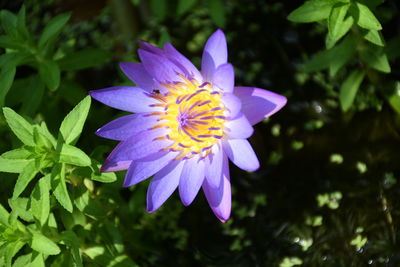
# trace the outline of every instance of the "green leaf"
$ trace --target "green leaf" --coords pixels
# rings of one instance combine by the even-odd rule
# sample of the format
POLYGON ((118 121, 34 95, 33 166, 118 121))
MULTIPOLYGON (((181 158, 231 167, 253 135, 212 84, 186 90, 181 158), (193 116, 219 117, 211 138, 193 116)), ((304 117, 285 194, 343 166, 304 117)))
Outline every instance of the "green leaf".
POLYGON ((11 207, 12 211, 12 213, 16 213, 18 216, 19 217, 28 222, 32 222, 33 220, 33 216, 31 212, 29 210, 29 199, 20 197, 20 198, 13 199, 9 199, 9 206, 11 207))
POLYGON ((67 190, 65 178, 65 164, 57 164, 53 167, 51 175, 51 188, 52 186, 54 196, 61 205, 63 207, 69 212, 72 213, 73 209, 72 203, 69 194, 67 190))
POLYGON ((35 144, 33 138, 33 126, 21 116, 11 109, 7 107, 3 107, 3 113, 9 126, 13 132, 18 138, 20 140, 25 144, 29 146, 34 146, 35 144))
POLYGON ((379 71, 386 73, 390 73, 392 71, 391 70, 385 51, 382 47, 379 47, 371 45, 371 46, 366 47, 360 51, 360 55, 362 60, 370 67, 379 71))
POLYGON ((209 12, 211 19, 214 23, 216 25, 219 27, 224 28, 226 23, 226 19, 224 1, 220 0, 208 0, 209 12))
POLYGON ((21 39, 25 39, 25 40, 29 38, 29 34, 28 30, 26 26, 25 17, 25 6, 22 6, 22 7, 18 13, 17 17, 16 26, 18 33, 21 37, 21 39))
POLYGON ((72 70, 79 70, 92 67, 100 66, 107 62, 111 59, 112 55, 108 52, 104 50, 95 48, 89 48, 65 55, 65 56, 57 61, 61 70, 71 71, 72 70))
POLYGON ((345 35, 350 28, 353 23, 353 20, 350 16, 345 22, 345 17, 349 8, 350 4, 340 3, 338 3, 334 5, 328 18, 328 36, 331 45, 327 48, 331 48, 339 39, 345 35))
POLYGON ((15 65, 11 65, 9 66, 3 67, 0 72, 0 82, 1 86, 0 91, 0 107, 2 107, 4 106, 5 98, 7 94, 13 83, 16 71, 16 69, 15 65))
POLYGON ((34 141, 37 147, 41 147, 54 148, 54 144, 52 142, 44 132, 43 134, 43 129, 38 125, 34 125, 33 132, 34 137, 34 141))
POLYGON ((16 27, 17 19, 16 15, 7 10, 4 9, 0 11, 0 19, 3 30, 9 35, 14 36, 16 36, 16 27))
POLYGON ((13 199, 17 198, 25 189, 29 183, 36 175, 39 171, 36 166, 36 162, 33 160, 28 163, 22 171, 18 177, 14 188, 13 195, 13 199))
POLYGON ((347 111, 352 105, 358 90, 364 78, 365 74, 365 72, 360 70, 356 70, 351 73, 343 83, 340 89, 339 99, 343 111, 347 111))
POLYGON ((79 166, 90 166, 91 162, 91 160, 83 151, 76 147, 67 144, 63 144, 59 153, 59 160, 61 163, 65 163, 74 165, 79 166))
POLYGON ((11 159, 5 158, 2 156, 0 156, 0 172, 17 173, 21 173, 23 170, 33 159, 11 159))
POLYGON ((49 196, 50 184, 50 180, 51 176, 52 175, 48 174, 47 175, 41 178, 32 191, 30 201, 31 199, 31 210, 34 217, 39 221, 41 225, 44 225, 46 222, 50 212, 50 200, 49 196))
POLYGON ((19 240, 15 240, 17 241, 8 242, 6 246, 5 247, 6 265, 7 266, 11 266, 12 259, 25 244, 25 243, 19 240))
POLYGON ((288 15, 288 19, 293 22, 302 23, 308 23, 322 20, 327 19, 331 12, 333 5, 340 1, 337 0, 312 0, 306 2, 302 5, 293 11, 288 15))
POLYGON ((1 155, 0 156, 1 157, 5 159, 28 159, 32 154, 32 152, 24 147, 22 147, 17 149, 11 150, 6 152, 1 155))
POLYGON ((369 30, 364 36, 365 39, 376 45, 381 46, 385 46, 385 42, 383 37, 380 31, 373 30, 369 30))
POLYGON ((331 54, 331 59, 329 68, 329 72, 332 77, 335 76, 338 71, 346 64, 352 59, 356 51, 356 40, 350 36, 349 37, 344 39, 341 43, 332 49, 331 54))
POLYGON ((60 71, 59 67, 57 63, 51 60, 46 60, 39 63, 39 74, 41 78, 49 89, 49 90, 54 91, 59 87, 60 81, 60 71))
POLYGON ((75 106, 71 112, 67 114, 67 115, 62 122, 60 128, 60 134, 59 138, 61 137, 63 141, 68 144, 74 143, 78 138, 83 128, 84 123, 88 114, 89 108, 90 108, 91 100, 90 96, 86 96, 77 106, 75 106))
POLYGON ((32 235, 32 239, 30 243, 31 248, 36 251, 47 255, 56 255, 60 253, 60 249, 57 244, 45 236, 35 231, 32 235))
POLYGON ((71 15, 71 13, 64 13, 59 15, 58 15, 53 18, 48 22, 41 35, 39 41, 39 47, 43 48, 45 45, 55 39, 61 31, 62 29, 68 21, 71 15))
POLYGON ((75 263, 77 267, 82 267, 82 259, 80 251, 80 240, 78 236, 72 231, 70 230, 66 230, 68 231, 65 231, 61 234, 63 242, 71 249, 71 253, 73 257, 75 263))
POLYGON ((389 103, 394 110, 399 114, 400 114, 400 83, 398 80, 395 84, 395 90, 393 94, 388 98, 389 103))
POLYGON ((95 173, 94 172, 90 179, 97 181, 105 183, 111 183, 116 181, 117 179, 117 177, 115 173, 111 172, 102 172, 97 174, 95 173))
POLYGON ((355 15, 357 23, 360 27, 371 30, 381 30, 382 28, 381 24, 375 16, 367 6, 359 2, 356 2, 357 11, 355 15))
POLYGON ((197 0, 179 0, 178 2, 177 11, 177 15, 180 16, 181 16, 190 10, 196 4, 197 0))
POLYGON ((8 222, 9 218, 9 214, 7 210, 0 204, 0 225, 8 226, 9 224, 8 222))
POLYGON ((50 133, 45 122, 46 121, 42 121, 40 125, 40 129, 39 131, 42 135, 46 136, 47 139, 52 143, 53 147, 55 147, 57 142, 53 135, 50 133))
POLYGON ((5 35, 0 35, 0 47, 5 48, 16 49, 20 49, 24 47, 24 44, 20 41, 13 38, 9 36, 5 35))

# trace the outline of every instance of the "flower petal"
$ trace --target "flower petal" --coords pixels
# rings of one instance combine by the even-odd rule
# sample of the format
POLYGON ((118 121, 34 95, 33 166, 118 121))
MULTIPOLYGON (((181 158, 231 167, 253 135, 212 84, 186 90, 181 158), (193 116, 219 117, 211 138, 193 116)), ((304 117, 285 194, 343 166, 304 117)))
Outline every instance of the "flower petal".
POLYGON ((196 196, 204 180, 205 174, 205 165, 204 160, 200 160, 198 156, 185 161, 185 164, 180 178, 179 187, 179 191, 182 202, 186 207, 191 204, 196 196))
POLYGON ((221 65, 227 63, 227 45, 225 36, 222 30, 218 29, 215 33, 212 34, 206 43, 203 53, 202 60, 202 71, 203 77, 211 78, 212 76, 211 74, 221 65))
POLYGON ((204 180, 202 187, 208 202, 215 215, 223 222, 225 222, 229 219, 231 210, 231 187, 229 173, 229 165, 227 157, 224 154, 223 159, 223 169, 222 173, 219 186, 216 188, 209 185, 208 180, 204 180))
POLYGON ((149 131, 143 131, 137 134, 130 137, 126 140, 119 143, 110 154, 105 161, 102 167, 102 171, 107 171, 118 166, 123 162, 128 161, 137 160, 158 152, 162 149, 170 145, 172 141, 166 140, 156 140, 154 139, 161 136, 165 136, 166 130, 161 128, 149 131))
POLYGON ((164 51, 160 48, 153 45, 144 41, 139 41, 139 47, 142 49, 157 55, 163 55, 164 53, 164 51))
POLYGON ((250 87, 235 87, 234 94, 240 98, 242 103, 242 111, 246 116, 252 125, 253 125, 272 115, 279 110, 285 105, 287 101, 286 97, 263 89, 250 87))
POLYGON ((147 72, 141 63, 136 63, 120 62, 120 67, 124 74, 131 80, 139 87, 149 92, 156 88, 156 84, 153 79, 147 72))
POLYGON ((152 127, 159 123, 156 116, 146 116, 146 113, 138 113, 136 114, 132 114, 118 118, 108 123, 96 131, 96 134, 104 138, 121 141, 125 140, 134 135, 142 131, 147 130, 152 127))
POLYGON ((225 124, 226 128, 225 133, 226 133, 228 138, 231 139, 246 139, 250 137, 253 134, 254 130, 250 123, 246 117, 243 113, 240 113, 236 118, 232 120, 228 120, 225 124))
POLYGON ((136 113, 156 111, 156 108, 150 106, 150 105, 158 103, 154 98, 149 97, 148 93, 142 89, 138 87, 121 86, 112 87, 98 90, 90 91, 89 93, 93 98, 102 103, 114 108, 122 110, 136 113))
POLYGON ((242 169, 248 171, 254 171, 258 169, 260 165, 256 155, 253 150, 250 144, 247 140, 241 139, 230 139, 223 142, 223 147, 224 151, 232 162, 237 166, 242 169))
POLYGON ((138 53, 143 65, 148 73, 159 82, 172 82, 181 80, 178 74, 182 72, 178 67, 165 57, 149 52, 145 50, 139 49, 138 53))
POLYGON ((233 119, 234 118, 238 115, 241 109, 241 102, 239 98, 233 94, 231 93, 224 93, 221 99, 223 103, 227 109, 229 113, 230 114, 227 114, 228 117, 233 119))
POLYGON ((147 193, 147 212, 151 213, 158 209, 171 195, 178 186, 183 167, 185 162, 183 161, 174 161, 165 167, 155 175, 150 184, 147 193))
POLYGON ((128 169, 132 162, 131 160, 120 160, 122 161, 114 162, 111 164, 107 164, 106 166, 106 162, 102 165, 101 170, 101 172, 112 172, 126 170, 128 169))
POLYGON ((166 152, 160 152, 139 160, 133 161, 128 170, 124 180, 123 186, 128 187, 136 184, 148 178, 156 173, 163 168, 172 161, 180 153, 176 152, 164 151, 166 152))
POLYGON ((181 69, 183 70, 186 75, 190 78, 194 78, 196 80, 200 83, 204 82, 203 81, 202 75, 200 73, 190 60, 189 60, 179 52, 168 42, 164 43, 164 48, 165 54, 168 58, 170 60, 181 69))
POLYGON ((220 184, 221 175, 222 171, 223 159, 223 152, 219 144, 213 146, 211 152, 205 159, 206 163, 205 168, 205 175, 209 185, 212 187, 217 188, 220 184))
POLYGON ((223 64, 218 67, 217 68, 213 74, 212 82, 213 86, 215 86, 219 88, 222 92, 226 92, 229 93, 233 91, 234 85, 234 70, 232 65, 228 63, 224 64, 223 64))

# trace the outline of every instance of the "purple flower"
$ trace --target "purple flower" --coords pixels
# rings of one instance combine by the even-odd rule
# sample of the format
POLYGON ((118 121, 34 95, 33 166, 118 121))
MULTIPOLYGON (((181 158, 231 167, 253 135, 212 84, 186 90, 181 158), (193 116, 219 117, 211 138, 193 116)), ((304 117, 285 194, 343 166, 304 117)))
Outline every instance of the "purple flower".
POLYGON ((247 171, 256 171, 259 167, 259 162, 251 146, 247 140, 253 133, 253 125, 272 115, 286 104, 286 97, 262 89, 250 87, 234 87, 234 70, 231 64, 227 63, 227 46, 225 36, 221 30, 217 30, 208 40, 205 46, 202 58, 201 72, 169 43, 165 44, 163 50, 142 41, 138 53, 142 63, 120 63, 121 69, 138 87, 120 86, 91 91, 90 95, 95 99, 114 108, 135 113, 114 120, 97 130, 96 134, 102 137, 120 141, 108 157, 101 169, 105 172, 127 170, 123 186, 131 186, 153 176, 147 192, 147 212, 153 212, 159 208, 178 187, 183 205, 190 205, 201 187, 212 210, 223 223, 229 219, 231 207, 231 191, 228 158, 238 167, 247 171))

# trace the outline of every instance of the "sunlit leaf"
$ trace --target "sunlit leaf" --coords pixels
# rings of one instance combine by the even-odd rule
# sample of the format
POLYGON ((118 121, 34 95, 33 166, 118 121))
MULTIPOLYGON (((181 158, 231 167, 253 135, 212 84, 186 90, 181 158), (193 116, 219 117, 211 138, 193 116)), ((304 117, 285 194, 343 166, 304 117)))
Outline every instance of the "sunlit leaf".
POLYGON ((32 235, 32 239, 30 243, 31 248, 41 253, 48 255, 56 255, 60 253, 60 249, 56 243, 55 243, 50 239, 42 234, 38 233, 39 232, 34 232, 32 235))
POLYGON ((350 4, 340 3, 338 3, 334 5, 328 18, 328 37, 330 41, 328 47, 330 49, 333 45, 335 43, 342 37, 347 33, 353 23, 353 21, 352 17, 350 17, 345 20, 345 17, 349 8, 350 4))
POLYGON ((68 192, 67 189, 65 178, 65 164, 58 164, 53 167, 51 175, 51 185, 53 192, 53 194, 61 205, 63 207, 69 212, 71 213, 73 209, 72 203, 68 192))
POLYGON ((31 208, 33 216, 39 221, 41 225, 44 225, 47 220, 48 217, 50 212, 50 200, 49 196, 50 184, 50 179, 51 175, 47 173, 47 175, 41 178, 34 188, 31 194, 31 208))
POLYGON ((20 174, 17 179, 14 189, 13 193, 13 197, 14 199, 18 197, 25 189, 29 183, 36 175, 39 171, 37 168, 36 163, 35 161, 30 161, 25 167, 20 174))
POLYGON ((385 46, 385 42, 383 37, 380 31, 373 30, 369 30, 364 36, 365 39, 376 45, 381 46, 385 46))
POLYGON ((11 109, 7 107, 3 108, 3 113, 9 126, 13 132, 23 143, 27 145, 34 146, 35 144, 33 138, 33 126, 21 116, 11 109))
POLYGON ((76 147, 67 144, 63 144, 59 153, 59 160, 60 162, 74 165, 79 166, 90 166, 91 162, 90 158, 83 151, 76 147))
POLYGON ((332 8, 335 3, 340 2, 337 0, 311 0, 306 2, 302 5, 293 11, 288 15, 288 19, 293 22, 304 23, 319 21, 325 19, 327 19, 330 13, 332 8))
POLYGON ((355 2, 357 8, 355 16, 357 18, 356 22, 360 27, 371 30, 381 30, 382 28, 381 24, 369 8, 365 5, 359 2, 355 2))

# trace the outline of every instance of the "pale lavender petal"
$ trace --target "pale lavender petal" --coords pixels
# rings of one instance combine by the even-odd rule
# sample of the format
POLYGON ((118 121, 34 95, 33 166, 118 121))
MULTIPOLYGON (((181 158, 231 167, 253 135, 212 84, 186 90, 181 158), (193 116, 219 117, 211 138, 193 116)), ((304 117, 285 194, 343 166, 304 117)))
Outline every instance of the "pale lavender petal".
POLYGON ((204 160, 199 159, 199 157, 195 157, 184 161, 185 163, 180 179, 179 186, 179 191, 182 202, 185 206, 190 205, 196 196, 203 182, 205 175, 205 167, 204 160))
POLYGON ((223 141, 223 149, 229 158, 235 165, 244 170, 249 171, 254 171, 258 169, 260 165, 256 155, 253 150, 250 144, 247 140, 243 139, 231 139, 223 141))
POLYGON ((122 161, 115 162, 111 164, 106 165, 106 163, 103 164, 100 170, 102 171, 100 172, 112 172, 126 170, 128 169, 132 162, 131 160, 124 160, 126 161, 120 160, 122 161))
POLYGON ((178 67, 165 57, 140 49, 139 48, 138 53, 143 65, 148 73, 158 82, 167 82, 182 81, 178 75, 180 72, 182 75, 182 71, 178 67))
POLYGON ((285 105, 287 101, 286 97, 263 89, 250 87, 235 87, 234 94, 240 98, 242 103, 242 111, 246 116, 252 125, 253 125, 272 115, 279 110, 285 105))
POLYGON ((132 114, 118 118, 108 123, 96 131, 96 134, 104 138, 121 141, 125 140, 134 135, 142 131, 147 130, 152 127, 159 123, 158 121, 158 117, 154 116, 147 116, 147 113, 138 113, 136 114, 132 114))
POLYGON ((143 131, 137 134, 130 137, 126 140, 119 143, 110 154, 105 161, 102 167, 102 171, 109 171, 110 168, 114 168, 115 166, 119 166, 121 162, 137 160, 158 152, 163 148, 168 147, 172 142, 169 140, 157 140, 154 138, 165 136, 168 132, 164 129, 160 128, 155 130, 147 131, 143 131))
POLYGON ((144 50, 145 50, 154 54, 161 55, 165 54, 164 53, 164 51, 162 49, 155 46, 151 44, 144 41, 139 41, 139 47, 144 50))
POLYGON ((202 69, 203 77, 207 77, 209 78, 213 76, 209 75, 217 68, 221 65, 227 63, 227 45, 225 36, 223 32, 219 29, 214 33, 212 34, 206 43, 203 53, 202 62, 202 69))
POLYGON ((98 90, 90 91, 89 93, 93 98, 102 103, 114 108, 135 113, 148 112, 156 111, 158 109, 150 106, 159 102, 151 97, 150 98, 147 92, 142 89, 137 87, 121 86, 117 86, 98 90))
POLYGON ((147 72, 144 67, 141 63, 133 63, 123 62, 119 64, 121 69, 127 77, 131 80, 139 87, 149 92, 156 88, 156 84, 153 79, 147 72))
POLYGON ((231 93, 224 93, 221 99, 223 103, 227 109, 228 110, 228 114, 226 114, 226 116, 232 119, 236 117, 239 113, 241 109, 241 103, 240 99, 233 94, 231 93))
POLYGON ((224 64, 223 64, 218 67, 217 68, 213 74, 212 83, 215 88, 215 85, 218 89, 224 92, 229 93, 233 91, 234 85, 234 70, 232 65, 228 63, 224 64))
POLYGON ((206 179, 211 187, 217 188, 220 184, 223 160, 223 152, 219 144, 213 146, 211 152, 205 159, 206 164, 205 167, 206 171, 205 172, 206 179))
POLYGON ((207 180, 205 179, 202 186, 207 200, 210 206, 214 213, 222 222, 226 222, 229 219, 231 210, 231 187, 229 173, 229 165, 227 157, 224 154, 223 161, 223 165, 222 178, 220 179, 220 183, 217 188, 210 186, 207 180))
POLYGON ((183 167, 185 162, 181 160, 182 161, 175 161, 171 163, 166 166, 155 175, 150 184, 147 193, 147 212, 151 213, 158 209, 171 195, 178 186, 183 167))
POLYGON ((179 52, 168 42, 166 42, 164 46, 165 55, 167 56, 169 60, 173 61, 176 65, 182 69, 189 78, 193 78, 199 82, 200 83, 204 82, 203 81, 202 75, 200 73, 190 60, 189 60, 179 52))
POLYGON ((151 155, 145 158, 138 160, 133 161, 128 170, 124 181, 123 186, 126 187, 134 185, 148 178, 153 175, 159 171, 172 161, 172 160, 180 154, 176 152, 165 151, 165 152, 156 153, 156 155, 151 155))
POLYGON ((202 66, 201 73, 203 77, 203 80, 206 81, 210 82, 212 81, 214 72, 216 68, 213 60, 211 55, 207 52, 204 52, 202 58, 202 66))
POLYGON ((243 113, 240 113, 236 118, 232 120, 228 120, 225 124, 226 127, 225 132, 227 135, 228 139, 246 139, 250 137, 253 133, 253 128, 250 123, 246 117, 243 113))

